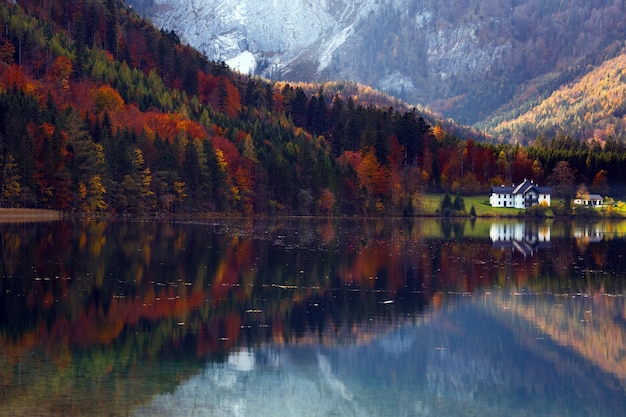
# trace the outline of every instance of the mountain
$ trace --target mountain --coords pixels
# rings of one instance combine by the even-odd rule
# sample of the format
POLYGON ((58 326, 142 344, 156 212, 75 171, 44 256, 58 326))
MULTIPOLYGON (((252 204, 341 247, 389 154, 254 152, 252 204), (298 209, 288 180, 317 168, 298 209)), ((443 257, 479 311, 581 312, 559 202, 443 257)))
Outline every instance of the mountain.
POLYGON ((501 137, 506 137, 521 141, 532 134, 538 133, 553 136, 565 127, 574 132, 578 132, 585 138, 593 138, 601 141, 616 135, 623 137, 626 123, 626 53, 622 53, 616 57, 607 60, 584 75, 569 83, 563 85, 553 92, 541 99, 532 101, 526 100, 531 105, 524 105, 524 99, 519 100, 519 105, 494 116, 484 124, 484 128, 501 137))
MULTIPOLYGON (((48 1, 22 0, 18 2, 1 0, 0 11, 0 207, 45 208, 72 213, 125 216, 199 212, 235 212, 243 214, 340 214, 411 215, 426 211, 423 193, 487 194, 491 186, 531 179, 540 184, 551 182, 556 194, 568 197, 578 182, 603 195, 626 196, 626 145, 617 139, 587 143, 559 133, 527 147, 496 143, 422 109, 404 103, 363 84, 348 81, 316 83, 276 82, 230 70, 225 63, 212 61, 184 42, 174 30, 158 29, 120 0, 48 1)), ((622 61, 608 61, 602 80, 623 79, 621 74, 610 69, 622 61)), ((617 117, 623 110, 608 99, 608 108, 617 117)), ((592 77, 588 82, 602 85, 606 84, 592 77)))
MULTIPOLYGON (((17 2, 0 0, 0 170, 0 207, 33 207, 88 214, 138 215, 187 212, 292 213, 387 213, 392 214, 415 213, 419 192, 428 185, 438 189, 442 170, 438 166, 454 159, 461 140, 443 124, 432 125, 429 116, 369 87, 354 83, 326 83, 322 85, 274 83, 232 71, 222 63, 209 61, 200 52, 183 43, 174 31, 159 30, 119 0, 86 0, 78 2, 24 0, 17 2)), ((456 180, 457 175, 447 175, 445 182, 456 180)))
MULTIPOLYGON (((157 26, 172 30, 211 59, 225 62, 244 73, 258 74, 274 79, 309 81, 350 80, 378 88, 411 103, 424 105, 464 124, 473 124, 489 130, 500 124, 495 120, 518 116, 511 113, 518 107, 529 108, 549 96, 565 84, 573 82, 621 53, 626 37, 626 7, 621 0, 564 0, 547 2, 543 0, 467 0, 459 2, 426 0, 393 0, 384 2, 376 0, 276 0, 264 2, 249 0, 129 0, 143 13, 147 14, 157 26)), ((615 133, 624 133, 620 125, 615 133)))

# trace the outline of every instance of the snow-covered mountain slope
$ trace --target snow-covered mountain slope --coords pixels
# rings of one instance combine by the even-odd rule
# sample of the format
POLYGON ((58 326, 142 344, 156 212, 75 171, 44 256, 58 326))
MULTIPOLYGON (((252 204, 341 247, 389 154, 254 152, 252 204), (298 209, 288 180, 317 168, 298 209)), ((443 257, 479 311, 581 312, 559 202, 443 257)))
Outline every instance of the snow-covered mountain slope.
POLYGON ((302 60, 315 60, 318 65, 314 72, 318 73, 332 62, 332 55, 353 33, 354 24, 375 8, 377 2, 373 0, 271 0, 267 1, 199 0, 156 0, 152 20, 157 26, 176 31, 181 38, 204 53, 211 59, 227 62, 230 66, 245 73, 278 74, 288 74, 292 63, 302 60))
POLYGON ((430 0, 128 0, 143 9, 158 27, 175 31, 183 40, 203 52, 209 59, 222 61, 244 73, 257 74, 274 79, 312 81, 348 79, 382 89, 411 103, 427 105, 463 123, 477 123, 486 119, 499 108, 516 97, 525 96, 528 84, 537 91, 559 88, 555 81, 566 82, 581 74, 589 64, 596 65, 616 54, 603 52, 617 41, 622 42, 626 39, 625 2, 610 0, 563 0, 556 2, 541 0, 466 0, 461 2, 430 0))
MULTIPOLYGON (((259 74, 267 77, 307 81, 342 78, 367 83, 397 95, 431 101, 428 93, 415 96, 415 92, 426 78, 444 81, 460 71, 484 71, 489 69, 494 61, 511 47, 505 42, 481 45, 476 34, 481 25, 472 23, 454 28, 437 29, 433 24, 439 14, 432 11, 433 5, 428 2, 409 2, 402 0, 278 0, 263 1, 242 0, 156 0, 151 17, 158 27, 174 30, 184 40, 206 54, 209 59, 223 61, 233 68, 245 73, 259 74), (412 50, 401 50, 407 45, 380 45, 369 40, 378 31, 385 33, 408 29, 415 41, 412 50), (420 51, 427 62, 417 65, 426 69, 422 77, 415 77, 416 69, 397 56, 407 54, 417 56, 420 51), (392 58, 383 69, 377 59, 363 62, 371 53, 362 51, 373 47, 385 48, 383 54, 391 53, 392 58), (396 26, 391 20, 400 20, 396 26)), ((406 33, 396 33, 395 38, 406 37, 406 33)))

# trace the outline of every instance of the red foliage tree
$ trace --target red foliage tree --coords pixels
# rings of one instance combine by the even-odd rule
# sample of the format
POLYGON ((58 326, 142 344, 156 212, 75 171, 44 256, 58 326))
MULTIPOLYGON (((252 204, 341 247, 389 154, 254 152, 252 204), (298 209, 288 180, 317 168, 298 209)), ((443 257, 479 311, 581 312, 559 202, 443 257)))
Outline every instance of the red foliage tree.
POLYGON ((521 183, 525 179, 533 179, 533 162, 528 156, 527 152, 523 149, 520 148, 517 153, 515 158, 511 164, 511 171, 513 182, 516 184, 521 183))

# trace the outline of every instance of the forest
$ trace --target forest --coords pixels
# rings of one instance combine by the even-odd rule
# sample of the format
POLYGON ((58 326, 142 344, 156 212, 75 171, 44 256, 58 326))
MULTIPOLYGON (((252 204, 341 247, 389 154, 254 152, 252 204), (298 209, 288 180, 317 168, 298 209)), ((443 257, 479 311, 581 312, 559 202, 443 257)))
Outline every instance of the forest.
MULTIPOLYGON (((389 4, 369 20, 362 23, 365 35, 356 54, 365 55, 366 59, 355 59, 364 83, 376 84, 380 73, 393 62, 394 68, 418 83, 430 82, 437 85, 435 96, 430 89, 417 87, 412 91, 397 91, 402 98, 426 104, 463 123, 474 124, 490 131, 498 126, 500 118, 515 118, 547 98, 560 87, 573 82, 607 60, 623 54, 625 32, 623 2, 610 0, 574 0, 549 2, 538 0, 468 0, 453 2, 423 0, 403 2, 401 8, 389 4), (467 67, 452 65, 454 51, 440 49, 429 53, 441 39, 431 33, 451 37, 456 40, 447 46, 451 49, 462 43, 475 41, 471 49, 465 51, 466 61, 461 60, 467 67), (487 52, 493 63, 487 68, 477 66, 472 59, 479 60, 481 48, 489 48, 495 45, 502 46, 501 50, 487 52), (429 26, 416 31, 413 18, 430 20, 429 26), (453 75, 442 81, 436 76, 440 70, 453 75)), ((607 120, 618 132, 624 128, 622 120, 607 120)), ((519 135, 544 131, 544 126, 533 130, 531 124, 519 135)), ((585 132, 575 131, 577 135, 588 138, 585 132)), ((611 112, 601 114, 611 119, 611 112)))
POLYGON ((314 85, 270 81, 233 72, 222 62, 212 62, 182 42, 174 32, 159 30, 119 0, 4 1, 0 2, 0 207, 49 208, 69 213, 131 215, 201 212, 232 212, 246 214, 341 214, 418 215, 423 193, 488 194, 491 185, 518 183, 525 178, 553 186, 556 196, 569 197, 583 183, 590 191, 619 198, 626 195, 626 146, 619 137, 585 143, 557 130, 553 136, 538 136, 531 145, 507 144, 479 133, 473 135, 414 107, 409 107, 362 86, 333 83, 314 85))

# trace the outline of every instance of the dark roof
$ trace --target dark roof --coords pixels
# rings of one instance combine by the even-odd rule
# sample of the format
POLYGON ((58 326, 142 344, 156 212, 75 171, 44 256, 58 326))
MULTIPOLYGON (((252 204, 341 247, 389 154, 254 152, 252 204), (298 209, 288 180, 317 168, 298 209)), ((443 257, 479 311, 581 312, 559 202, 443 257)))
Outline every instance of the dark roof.
POLYGON ((535 184, 533 182, 526 180, 525 180, 517 186, 513 191, 512 194, 524 194, 533 188, 535 188, 535 184))
POLYGON ((492 193, 505 194, 512 194, 514 187, 508 186, 494 186, 491 188, 492 192, 492 193))
POLYGON ((517 186, 496 186, 491 188, 492 193, 503 194, 510 194, 514 195, 519 194, 524 194, 531 190, 531 189, 535 189, 538 193, 543 194, 551 194, 551 187, 540 187, 533 182, 528 180, 525 180, 517 186))

